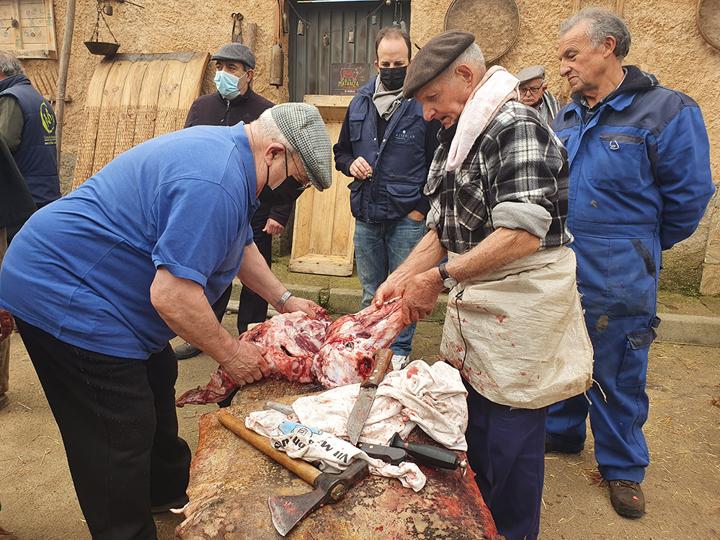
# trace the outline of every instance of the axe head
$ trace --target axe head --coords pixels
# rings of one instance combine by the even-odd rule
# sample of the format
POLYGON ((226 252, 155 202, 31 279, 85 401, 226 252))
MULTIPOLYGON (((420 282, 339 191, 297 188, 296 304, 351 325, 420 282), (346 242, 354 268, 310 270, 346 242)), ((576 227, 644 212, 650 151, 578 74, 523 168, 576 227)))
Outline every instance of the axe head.
POLYGON ((343 498, 350 487, 364 478, 368 475, 368 464, 362 460, 354 460, 347 469, 338 474, 322 473, 317 479, 313 491, 302 495, 292 496, 270 496, 268 502, 274 526, 280 535, 285 536, 306 516, 321 505, 335 502, 343 498))

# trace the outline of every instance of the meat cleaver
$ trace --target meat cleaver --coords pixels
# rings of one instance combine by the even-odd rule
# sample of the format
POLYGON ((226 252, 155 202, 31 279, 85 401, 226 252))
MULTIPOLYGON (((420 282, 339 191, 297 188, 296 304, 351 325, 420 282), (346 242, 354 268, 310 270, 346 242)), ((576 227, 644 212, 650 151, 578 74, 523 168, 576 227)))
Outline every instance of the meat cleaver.
POLYGON ((359 438, 363 428, 371 410, 378 387, 382 381, 391 364, 393 351, 389 349, 381 349, 375 353, 375 367, 369 376, 361 385, 358 397, 348 419, 347 429, 349 441, 355 446, 358 442, 359 438))

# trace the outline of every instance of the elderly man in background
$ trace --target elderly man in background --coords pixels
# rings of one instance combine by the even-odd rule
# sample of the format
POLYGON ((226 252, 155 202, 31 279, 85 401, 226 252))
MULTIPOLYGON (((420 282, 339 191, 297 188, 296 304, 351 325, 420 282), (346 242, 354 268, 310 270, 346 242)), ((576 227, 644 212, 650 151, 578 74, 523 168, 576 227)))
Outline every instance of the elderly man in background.
POLYGON ((451 288, 441 348, 442 356, 461 371, 468 391, 469 424, 467 428, 468 456, 478 485, 501 533, 509 540, 538 538, 544 470, 544 426, 548 404, 583 392, 590 384, 592 352, 584 325, 575 279, 575 256, 567 246, 572 239, 565 227, 568 186, 567 165, 563 146, 536 110, 517 102, 517 79, 498 65, 486 71, 483 55, 472 34, 450 30, 435 37, 422 48, 409 68, 404 90, 405 97, 415 97, 423 106, 425 120, 440 120, 443 128, 424 192, 432 202, 427 219, 429 231, 403 264, 387 278, 376 294, 377 303, 401 295, 405 321, 416 321, 431 312, 441 291, 451 288), (450 262, 437 266, 447 253, 450 262))
POLYGON ((522 69, 517 75, 519 82, 519 89, 520 100, 526 105, 535 108, 545 120, 550 125, 560 108, 557 100, 547 89, 547 83, 545 79, 545 68, 539 64, 522 69))
POLYGON ((575 397, 551 408, 547 423, 546 450, 578 454, 584 447, 588 411, 595 442, 595 454, 601 475, 608 484, 612 506, 622 517, 639 518, 645 513, 645 501, 640 485, 650 460, 642 428, 648 416, 648 397, 645 391, 649 349, 659 322, 656 316, 656 300, 661 253, 693 234, 713 193, 707 132, 698 105, 688 96, 660 85, 654 76, 622 62, 629 51, 631 37, 623 20, 606 9, 588 8, 561 24, 559 46, 560 74, 570 82, 573 101, 560 111, 552 126, 568 150, 570 162, 570 204, 567 224, 575 238, 573 246, 578 262, 578 278, 586 320, 595 351, 594 384, 586 397, 575 397))
MULTIPOLYGON (((248 47, 239 43, 230 43, 222 46, 211 58, 216 64, 216 73, 214 79, 217 91, 197 98, 190 107, 184 128, 200 125, 219 125, 232 126, 240 122, 249 123, 256 120, 263 112, 275 104, 255 92, 252 88, 256 65, 255 55, 248 47)), ((272 262, 272 236, 282 233, 293 209, 295 197, 300 193, 296 190, 280 194, 266 186, 260 194, 260 203, 251 220, 255 244, 269 266, 272 262)), ((268 303, 248 287, 243 287, 240 294, 237 321, 237 330, 240 335, 247 330, 249 324, 264 321, 267 316, 268 303)), ((231 284, 212 306, 218 320, 222 322, 233 288, 231 284)), ((199 349, 186 341, 174 349, 178 359, 192 358, 200 353, 199 349)), ((232 398, 228 397, 221 405, 229 405, 232 398)))
MULTIPOLYGON (((0 136, 4 139, 16 165, 29 189, 36 206, 40 208, 61 197, 57 159, 56 136, 56 120, 52 106, 33 86, 25 74, 21 64, 17 58, 8 52, 0 51, 0 136)), ((21 222, 8 227, 7 233, 9 242, 21 226, 21 222)))
POLYGON ((331 185, 331 144, 317 108, 306 104, 288 103, 265 111, 256 122, 229 127, 199 126, 154 138, 120 155, 68 196, 32 215, 8 250, 0 275, 0 307, 12 313, 60 429, 81 508, 94 538, 156 538, 152 512, 185 505, 190 459, 189 447, 179 436, 174 394, 178 363, 168 342, 176 333, 214 358, 240 384, 259 380, 267 366, 258 347, 233 337, 221 326, 210 308, 236 275, 281 312, 303 311, 313 316, 321 309, 315 303, 293 297, 271 272, 253 241, 251 218, 263 188, 297 190, 311 185, 321 190, 331 185))

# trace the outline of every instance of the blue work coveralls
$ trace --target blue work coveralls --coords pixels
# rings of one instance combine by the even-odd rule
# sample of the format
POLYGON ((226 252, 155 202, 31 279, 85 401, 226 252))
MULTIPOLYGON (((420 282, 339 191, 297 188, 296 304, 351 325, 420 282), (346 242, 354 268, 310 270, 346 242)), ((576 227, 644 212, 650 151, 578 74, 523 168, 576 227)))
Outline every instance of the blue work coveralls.
POLYGON ((650 457, 642 429, 648 414, 648 398, 645 391, 649 349, 657 328, 656 301, 661 252, 693 234, 713 193, 707 133, 699 107, 690 97, 659 85, 655 77, 629 65, 622 85, 591 110, 577 98, 558 113, 552 126, 567 148, 570 168, 568 226, 575 238, 572 245, 577 257, 577 273, 587 327, 594 347, 594 384, 586 397, 581 395, 551 406, 546 424, 548 437, 559 446, 582 449, 586 434, 586 418, 589 412, 599 470, 604 479, 641 482, 650 457))

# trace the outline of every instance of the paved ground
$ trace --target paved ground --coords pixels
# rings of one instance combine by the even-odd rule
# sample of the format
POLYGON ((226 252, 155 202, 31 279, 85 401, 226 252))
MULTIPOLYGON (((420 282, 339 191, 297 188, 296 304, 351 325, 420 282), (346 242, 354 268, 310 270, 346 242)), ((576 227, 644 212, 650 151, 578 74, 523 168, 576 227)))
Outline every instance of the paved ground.
MULTIPOLYGON (((612 511, 604 488, 597 485, 591 444, 580 456, 564 457, 548 456, 542 522, 542 538, 556 540, 623 539, 720 539, 720 349, 664 344, 653 346, 649 385, 651 413, 646 429, 653 459, 645 484, 648 514, 640 521, 623 520, 612 511)), ((12 531, 22 540, 75 540, 89 538, 72 486, 60 438, 37 379, 19 337, 12 337, 11 405, 0 414, 0 526, 12 531)), ((209 358, 202 356, 196 359, 181 362, 178 389, 182 390, 205 383, 215 364, 209 358)), ((440 326, 421 322, 414 346, 417 355, 430 359, 436 354, 440 326)), ((185 407, 179 411, 181 431, 193 449, 197 441, 197 424, 199 416, 214 406, 185 407)), ((160 539, 172 539, 176 519, 167 516, 158 522, 160 539)), ((228 316, 225 323, 232 329, 233 320, 228 316)))

